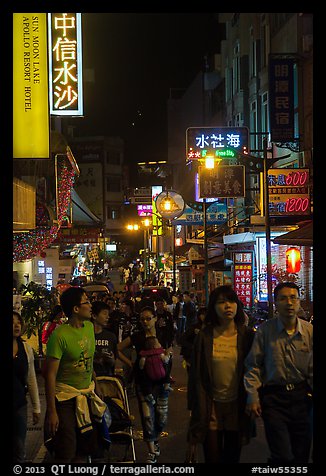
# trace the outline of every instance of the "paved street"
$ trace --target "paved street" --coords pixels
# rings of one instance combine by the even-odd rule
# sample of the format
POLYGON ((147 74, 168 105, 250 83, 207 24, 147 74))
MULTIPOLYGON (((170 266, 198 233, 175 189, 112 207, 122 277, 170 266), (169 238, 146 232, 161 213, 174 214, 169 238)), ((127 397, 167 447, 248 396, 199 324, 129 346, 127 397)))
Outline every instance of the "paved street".
MULTIPOLYGON (((186 409, 186 371, 182 366, 182 361, 179 355, 179 348, 176 346, 174 356, 172 374, 177 382, 173 385, 174 391, 170 393, 169 410, 169 416, 165 434, 161 439, 161 455, 159 459, 159 463, 183 463, 185 458, 186 448, 186 435, 189 415, 186 409)), ((38 374, 39 389, 41 398, 42 412, 42 425, 33 427, 31 420, 31 413, 29 410, 29 419, 27 441, 27 459, 36 463, 42 463, 46 455, 46 450, 43 444, 43 425, 45 406, 45 401, 44 382, 42 376, 38 374)), ((242 463, 263 463, 267 461, 268 451, 264 435, 262 422, 260 418, 257 421, 257 437, 252 439, 251 443, 243 448, 241 460, 242 463)), ((141 438, 141 427, 136 398, 133 396, 129 397, 130 412, 135 418, 134 431, 136 458, 137 462, 144 463, 147 452, 146 445, 141 438)), ((203 462, 203 457, 201 449, 199 449, 199 462, 203 462)), ((117 453, 121 453, 121 448, 116 448, 117 453)), ((112 447, 112 455, 116 450, 112 447)))

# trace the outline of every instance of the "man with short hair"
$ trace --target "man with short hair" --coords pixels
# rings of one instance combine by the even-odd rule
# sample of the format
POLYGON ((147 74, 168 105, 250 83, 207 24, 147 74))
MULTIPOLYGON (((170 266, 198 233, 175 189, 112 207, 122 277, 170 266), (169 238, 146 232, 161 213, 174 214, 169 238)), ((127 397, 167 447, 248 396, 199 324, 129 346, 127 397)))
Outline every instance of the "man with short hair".
POLYGON ((173 346, 173 342, 175 334, 174 322, 172 314, 168 311, 166 307, 166 303, 164 299, 159 296, 155 301, 156 312, 157 316, 156 329, 156 333, 159 340, 163 347, 166 349, 173 346))
POLYGON ((300 307, 299 287, 294 282, 282 282, 275 287, 274 296, 277 316, 262 323, 256 332, 252 347, 245 361, 246 370, 244 377, 244 382, 247 393, 247 413, 254 417, 262 416, 267 440, 271 454, 269 462, 277 464, 308 464, 312 439, 310 413, 312 404, 311 399, 313 372, 312 368, 313 338, 313 325, 297 317, 300 307))
POLYGON ((98 442, 98 437, 92 418, 95 414, 100 423, 106 408, 105 403, 98 397, 100 393, 93 370, 93 361, 95 349, 95 338, 93 325, 90 320, 91 316, 91 302, 82 288, 72 287, 63 292, 60 300, 63 311, 68 320, 53 331, 47 343, 46 358, 45 384, 47 407, 45 421, 45 432, 47 437, 52 440, 52 446, 55 462, 65 463, 86 462, 86 457, 95 452, 98 442))
POLYGON ((92 316, 94 328, 96 349, 95 347, 94 362, 94 367, 97 377, 102 376, 113 376, 115 372, 115 366, 118 355, 117 346, 117 338, 114 333, 106 328, 109 318, 109 307, 106 303, 99 301, 92 302, 92 316))
POLYGON ((184 293, 184 303, 183 312, 186 317, 185 330, 186 331, 187 330, 193 325, 197 322, 197 309, 195 301, 195 294, 187 291, 185 292, 184 293))

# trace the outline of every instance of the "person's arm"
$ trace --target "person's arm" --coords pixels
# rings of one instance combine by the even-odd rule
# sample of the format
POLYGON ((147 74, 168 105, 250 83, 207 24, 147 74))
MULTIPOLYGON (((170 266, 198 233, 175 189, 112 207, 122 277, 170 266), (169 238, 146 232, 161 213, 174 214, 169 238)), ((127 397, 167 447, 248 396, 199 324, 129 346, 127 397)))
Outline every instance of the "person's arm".
POLYGON ((55 398, 55 394, 56 378, 60 362, 60 360, 52 357, 47 357, 47 362, 45 376, 45 388, 47 408, 46 414, 46 418, 45 423, 49 436, 54 437, 59 425, 59 420, 56 409, 55 398))
POLYGON ((28 360, 28 375, 27 380, 28 392, 32 403, 33 413, 33 423, 34 425, 38 423, 40 419, 41 411, 41 407, 40 402, 38 385, 35 371, 34 360, 34 356, 32 348, 26 343, 25 348, 28 360))
POLYGON ((246 370, 244 376, 244 384, 247 394, 247 398, 246 413, 256 417, 261 415, 261 408, 258 391, 262 384, 262 372, 264 364, 264 337, 261 327, 256 333, 250 350, 245 360, 245 366, 246 370))

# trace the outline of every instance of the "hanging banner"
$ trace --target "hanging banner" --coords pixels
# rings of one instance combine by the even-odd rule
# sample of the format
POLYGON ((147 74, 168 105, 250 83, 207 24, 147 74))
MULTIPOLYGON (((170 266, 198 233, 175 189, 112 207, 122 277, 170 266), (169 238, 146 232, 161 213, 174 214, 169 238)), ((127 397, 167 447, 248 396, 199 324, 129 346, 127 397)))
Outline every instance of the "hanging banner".
POLYGON ((283 143, 294 141, 294 58, 283 58, 271 55, 269 59, 269 103, 270 121, 271 141, 283 143))
POLYGON ((49 158, 49 116, 48 91, 47 46, 46 13, 13 13, 13 157, 26 159, 49 158))
POLYGON ((48 13, 48 20, 49 52, 49 89, 50 111, 52 115, 56 115, 79 116, 83 115, 82 60, 82 46, 81 17, 81 13, 48 13))

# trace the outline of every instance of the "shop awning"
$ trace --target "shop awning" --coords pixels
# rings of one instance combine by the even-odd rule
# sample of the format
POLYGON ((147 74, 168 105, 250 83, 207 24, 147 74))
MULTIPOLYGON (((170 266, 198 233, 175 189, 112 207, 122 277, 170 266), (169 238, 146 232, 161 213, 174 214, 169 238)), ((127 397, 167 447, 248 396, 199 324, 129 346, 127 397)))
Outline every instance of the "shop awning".
POLYGON ((73 188, 71 192, 72 209, 72 213, 73 223, 80 224, 87 224, 92 225, 101 223, 101 219, 94 214, 87 206, 79 196, 73 188))
POLYGON ((297 229, 284 234, 277 237, 273 239, 273 242, 277 244, 284 245, 311 246, 313 246, 313 223, 311 220, 310 222, 306 222, 301 226, 297 229))

